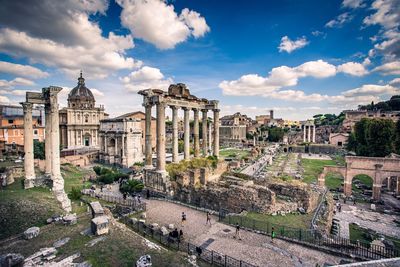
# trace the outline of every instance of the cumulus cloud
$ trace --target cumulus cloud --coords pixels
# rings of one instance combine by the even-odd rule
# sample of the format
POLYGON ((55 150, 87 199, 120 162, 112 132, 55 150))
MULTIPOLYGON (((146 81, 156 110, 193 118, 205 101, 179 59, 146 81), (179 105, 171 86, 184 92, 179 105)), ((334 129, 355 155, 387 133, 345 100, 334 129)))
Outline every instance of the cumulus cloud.
POLYGON ((0 103, 5 104, 9 104, 11 102, 9 98, 5 96, 0 95, 0 103))
POLYGON ((80 1, 68 0, 64 1, 38 0, 32 0, 35 2, 24 5, 17 1, 8 1, 2 7, 0 12, 1 22, 3 27, 0 31, 0 51, 16 57, 27 58, 33 63, 39 63, 58 68, 74 77, 81 68, 92 77, 103 78, 107 76, 109 72, 124 69, 133 69, 141 63, 125 55, 126 51, 134 47, 132 35, 117 35, 111 31, 105 38, 98 23, 89 19, 90 14, 104 13, 108 5, 106 0, 80 1))
POLYGON ((161 71, 157 68, 145 66, 138 70, 130 73, 129 75, 121 78, 120 79, 123 83, 126 89, 130 92, 137 92, 140 90, 152 88, 161 89, 166 90, 173 81, 172 78, 165 78, 161 71))
POLYGON ((179 16, 175 11, 173 5, 169 5, 165 2, 160 0, 117 0, 117 3, 122 7, 121 20, 122 25, 131 31, 135 38, 139 38, 151 43, 160 49, 167 49, 174 48, 177 44, 186 41, 190 34, 196 38, 201 37, 210 30, 204 18, 197 12, 184 8, 179 16))
POLYGON ((36 84, 32 81, 24 78, 18 77, 10 81, 4 80, 5 79, 0 80, 0 88, 6 89, 10 89, 15 87, 16 86, 32 86, 36 84))
POLYGON ((285 36, 281 38, 281 42, 278 48, 280 53, 284 51, 288 53, 290 53, 295 50, 299 49, 306 46, 306 45, 310 43, 307 41, 306 37, 298 38, 298 39, 294 41, 289 38, 288 36, 285 36))
POLYGON ((316 61, 310 61, 302 64, 296 67, 281 66, 272 69, 268 76, 264 77, 254 74, 244 75, 237 80, 229 81, 222 81, 219 85, 225 95, 259 95, 268 96, 272 93, 284 87, 297 85, 299 78, 305 77, 324 78, 336 75, 336 67, 322 60, 318 60, 316 61))
POLYGON ((394 61, 392 62, 386 63, 373 69, 373 71, 375 71, 379 72, 384 75, 400 75, 400 61, 394 61))
POLYGON ((331 28, 335 28, 335 27, 339 28, 343 26, 345 23, 350 22, 353 18, 353 16, 349 14, 351 13, 345 12, 336 17, 335 19, 331 20, 325 24, 325 27, 331 28))
POLYGON ((388 83, 393 86, 396 86, 400 87, 400 78, 396 78, 392 80, 388 83))
POLYGON ((49 76, 49 74, 37 68, 32 66, 26 65, 17 64, 3 61, 0 61, 0 72, 13 74, 18 76, 22 76, 34 78, 44 78, 49 76))
POLYGON ((365 84, 367 85, 362 85, 361 87, 349 90, 342 93, 344 96, 349 97, 359 96, 380 95, 391 95, 400 93, 399 89, 391 85, 383 85, 365 84))
POLYGON ((376 43, 369 53, 372 55, 379 53, 385 57, 386 61, 390 61, 394 60, 399 59, 400 55, 400 33, 399 29, 400 23, 400 0, 375 0, 372 4, 371 8, 376 12, 364 18, 363 22, 366 26, 373 25, 379 25, 381 29, 378 35, 373 37, 374 41, 380 40, 380 43, 376 43))
POLYGON ((362 0, 343 0, 342 5, 342 7, 346 8, 350 8, 354 9, 362 7, 365 7, 364 1, 362 0))
MULTIPOLYGON (((367 70, 366 70, 364 65, 356 62, 349 62, 342 64, 337 67, 338 72, 341 72, 352 75, 353 76, 363 76, 369 73, 368 72, 367 70)), ((368 63, 367 61, 366 63, 368 63)))

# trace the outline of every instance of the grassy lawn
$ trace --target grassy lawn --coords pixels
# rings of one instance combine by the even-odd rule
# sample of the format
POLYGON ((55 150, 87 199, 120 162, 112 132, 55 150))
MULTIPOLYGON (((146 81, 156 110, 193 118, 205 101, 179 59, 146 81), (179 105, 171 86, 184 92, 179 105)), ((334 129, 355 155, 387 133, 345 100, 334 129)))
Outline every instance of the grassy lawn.
POLYGON ((325 177, 325 185, 330 189, 336 189, 341 187, 344 180, 344 179, 340 174, 336 173, 328 173, 325 177))
POLYGON ((246 150, 236 149, 225 149, 220 151, 220 156, 225 158, 230 157, 236 157, 241 159, 246 157, 250 156, 250 151, 246 150))
MULTIPOLYGON (((374 240, 379 238, 379 236, 375 231, 366 229, 358 226, 355 224, 349 224, 350 236, 350 240, 355 241, 360 240, 358 241, 363 242, 369 244, 374 240)), ((384 235, 385 239, 392 241, 394 245, 397 250, 400 250, 400 239, 397 239, 393 237, 385 236, 384 235)))
POLYGON ((326 160, 306 159, 301 159, 301 163, 304 169, 303 178, 303 182, 308 183, 316 182, 319 174, 323 172, 323 167, 326 165, 330 165, 335 166, 337 165, 335 161, 333 160, 326 160))
POLYGON ((105 236, 105 240, 99 242, 91 247, 86 245, 96 237, 81 236, 80 232, 86 229, 90 226, 90 217, 86 216, 79 219, 77 225, 71 226, 53 225, 43 228, 39 236, 32 240, 18 240, 16 243, 6 244, 0 248, 0 254, 4 254, 9 252, 20 253, 26 257, 34 253, 44 247, 51 247, 54 242, 65 237, 69 237, 70 241, 65 245, 58 249, 58 258, 64 258, 78 252, 81 253, 81 261, 86 260, 90 262, 94 267, 99 266, 133 266, 133 264, 141 255, 150 254, 153 262, 153 266, 188 266, 183 254, 178 253, 164 249, 159 250, 151 249, 145 244, 144 239, 124 227, 111 226, 111 234, 105 236))
POLYGON ((89 182, 83 183, 83 177, 91 172, 90 171, 90 170, 83 169, 69 164, 64 164, 61 166, 61 170, 65 183, 64 187, 66 192, 67 193, 71 191, 72 187, 81 188, 79 189, 90 187, 91 183, 89 182))

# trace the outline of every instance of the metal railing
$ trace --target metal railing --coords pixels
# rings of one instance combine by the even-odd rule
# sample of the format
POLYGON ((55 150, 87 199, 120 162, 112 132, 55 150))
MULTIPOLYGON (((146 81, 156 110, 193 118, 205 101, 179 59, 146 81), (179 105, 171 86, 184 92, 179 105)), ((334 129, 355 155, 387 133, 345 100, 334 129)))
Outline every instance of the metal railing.
POLYGON ((231 267, 255 267, 257 266, 244 261, 236 259, 232 257, 195 245, 185 241, 184 239, 174 238, 168 235, 163 235, 160 229, 154 229, 150 226, 138 221, 135 222, 128 217, 124 215, 120 220, 133 230, 141 235, 146 238, 150 238, 168 248, 187 253, 189 255, 196 255, 198 260, 199 259, 212 265, 218 266, 231 267))
POLYGON ((326 235, 316 230, 295 228, 285 226, 269 222, 257 220, 241 216, 228 215, 226 216, 220 216, 220 221, 232 225, 239 224, 242 228, 252 230, 267 235, 271 235, 273 229, 276 237, 279 238, 292 241, 320 249, 326 250, 348 256, 354 256, 365 259, 378 259, 400 257, 400 250, 393 248, 348 239, 331 235, 326 235))

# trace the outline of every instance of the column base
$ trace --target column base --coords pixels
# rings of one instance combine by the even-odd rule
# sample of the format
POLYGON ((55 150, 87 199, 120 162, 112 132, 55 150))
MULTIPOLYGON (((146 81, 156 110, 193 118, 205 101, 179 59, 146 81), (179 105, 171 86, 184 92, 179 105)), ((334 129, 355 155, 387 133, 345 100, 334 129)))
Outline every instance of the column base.
POLYGON ((144 169, 149 170, 155 169, 154 168, 154 166, 152 165, 146 165, 145 164, 144 169))
POLYGON ((35 177, 31 178, 25 178, 24 181, 24 189, 29 189, 34 187, 35 185, 35 177))

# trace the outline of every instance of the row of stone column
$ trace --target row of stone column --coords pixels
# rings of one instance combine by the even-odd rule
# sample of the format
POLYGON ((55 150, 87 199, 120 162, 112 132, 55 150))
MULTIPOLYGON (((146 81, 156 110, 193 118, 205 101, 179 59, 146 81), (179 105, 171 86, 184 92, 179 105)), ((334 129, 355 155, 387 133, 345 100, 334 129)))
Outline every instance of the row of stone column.
POLYGON ((311 142, 315 143, 315 139, 316 131, 315 125, 304 125, 303 130, 303 142, 311 142), (312 136, 311 134, 311 130, 312 130, 312 136), (307 129, 308 127, 308 131, 307 133, 307 129), (312 127, 313 129, 311 129, 312 127))
MULTIPOLYGON (((60 169, 60 145, 59 124, 58 103, 57 96, 61 88, 57 87, 51 87, 44 91, 46 95, 45 114, 45 173, 47 177, 51 179, 53 184, 52 189, 58 201, 60 201, 63 209, 70 213, 71 210, 71 203, 64 191, 64 181, 60 169)), ((24 120, 24 149, 25 155, 24 160, 25 182, 25 189, 31 188, 35 186, 36 175, 34 169, 33 131, 32 116, 33 104, 28 102, 24 102, 20 104, 23 106, 24 120)))
MULTIPOLYGON (((156 106, 157 117, 156 122, 157 146, 156 145, 157 155, 157 163, 156 170, 159 172, 165 172, 166 157, 165 148, 165 113, 166 103, 158 103, 156 106)), ((190 160, 190 129, 189 114, 190 110, 193 110, 194 120, 193 130, 194 142, 194 157, 200 157, 199 117, 199 109, 193 108, 182 107, 184 111, 184 160, 190 160)), ((145 105, 145 128, 146 132, 145 141, 145 165, 147 169, 152 168, 152 150, 151 119, 151 115, 152 105, 145 105)), ((176 106, 169 106, 172 110, 172 127, 173 131, 172 136, 172 162, 179 162, 178 143, 178 110, 180 107, 176 106)), ((208 128, 207 119, 208 109, 202 109, 202 156, 208 156, 208 142, 207 138, 208 128)), ((219 156, 219 110, 214 108, 213 112, 214 126, 214 135, 213 139, 214 143, 213 155, 219 156)))

